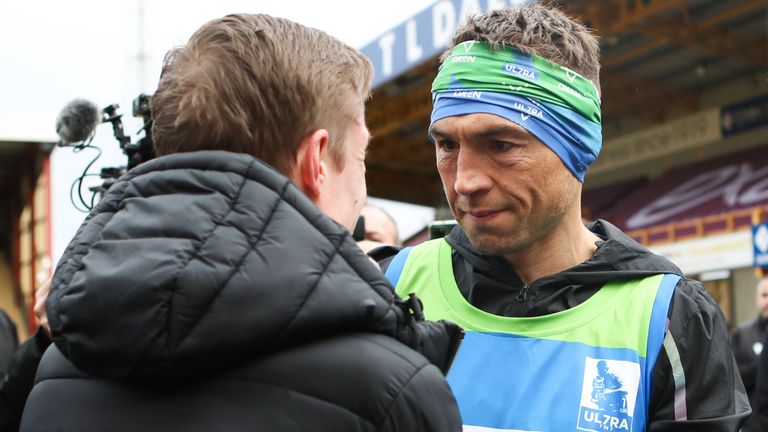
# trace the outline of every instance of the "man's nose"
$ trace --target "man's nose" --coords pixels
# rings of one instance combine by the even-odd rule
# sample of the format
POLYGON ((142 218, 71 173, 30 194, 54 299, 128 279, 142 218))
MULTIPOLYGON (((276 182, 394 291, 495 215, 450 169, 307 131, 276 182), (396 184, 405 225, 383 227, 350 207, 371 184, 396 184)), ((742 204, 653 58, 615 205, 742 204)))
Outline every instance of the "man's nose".
POLYGON ((456 176, 454 187, 456 192, 460 195, 469 196, 490 189, 492 182, 487 172, 489 168, 487 162, 480 153, 473 149, 467 147, 460 149, 458 157, 456 176))

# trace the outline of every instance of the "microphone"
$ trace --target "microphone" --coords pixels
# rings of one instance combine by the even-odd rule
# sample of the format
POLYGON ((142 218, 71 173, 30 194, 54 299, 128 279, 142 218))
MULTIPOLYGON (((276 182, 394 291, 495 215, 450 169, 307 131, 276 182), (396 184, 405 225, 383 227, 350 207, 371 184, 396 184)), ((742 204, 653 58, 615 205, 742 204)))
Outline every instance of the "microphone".
POLYGON ((360 215, 357 220, 356 225, 354 229, 352 235, 355 242, 365 240, 365 220, 364 216, 360 215))
POLYGON ((56 131, 60 139, 59 145, 65 145, 82 142, 88 138, 93 132, 101 121, 100 109, 93 102, 83 99, 75 99, 66 104, 58 116, 56 122, 56 131))

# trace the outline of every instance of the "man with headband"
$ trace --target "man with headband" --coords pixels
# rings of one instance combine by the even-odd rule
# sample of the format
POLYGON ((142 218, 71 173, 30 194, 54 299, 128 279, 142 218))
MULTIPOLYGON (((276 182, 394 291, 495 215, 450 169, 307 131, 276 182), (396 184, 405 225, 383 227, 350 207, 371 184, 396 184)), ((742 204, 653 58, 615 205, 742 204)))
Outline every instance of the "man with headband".
POLYGON ((451 210, 459 225, 445 238, 404 249, 383 265, 401 297, 415 292, 422 300, 427 319, 449 319, 465 327, 466 335, 448 377, 468 431, 656 431, 679 430, 736 431, 750 412, 729 346, 724 316, 699 282, 685 279, 675 265, 643 248, 608 222, 600 220, 586 227, 581 222, 580 197, 587 168, 596 158, 602 146, 599 80, 599 43, 587 28, 553 7, 531 4, 472 17, 458 28, 433 85, 433 108, 429 136, 435 145, 437 165, 451 210))

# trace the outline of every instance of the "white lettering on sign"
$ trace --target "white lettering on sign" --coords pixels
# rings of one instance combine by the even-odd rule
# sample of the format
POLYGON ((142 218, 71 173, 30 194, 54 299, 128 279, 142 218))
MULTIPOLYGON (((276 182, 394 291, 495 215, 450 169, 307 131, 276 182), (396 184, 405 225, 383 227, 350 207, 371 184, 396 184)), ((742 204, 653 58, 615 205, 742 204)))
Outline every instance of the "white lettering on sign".
MULTIPOLYGON (((757 249, 764 255, 768 251, 768 228, 766 228, 766 225, 760 225, 757 229, 754 235, 754 243, 757 249)), ((762 353, 762 346, 760 346, 760 350, 762 353)), ((755 353, 759 355, 761 353, 757 352, 755 353)))
POLYGON ((768 176, 765 178, 755 183, 750 187, 741 193, 739 199, 739 205, 746 205, 755 204, 768 201, 768 176))
POLYGON ((528 3, 534 0, 439 0, 429 7, 360 49, 373 60, 375 71, 374 85, 377 86, 393 75, 397 75, 423 60, 438 53, 448 45, 460 18, 465 15, 481 13, 487 10, 496 9, 513 5, 528 3))
POLYGON ((508 6, 509 5, 507 1, 503 0, 488 0, 488 3, 487 10, 491 10, 504 8, 508 6))
POLYGON ((768 199, 768 166, 755 170, 748 163, 733 164, 711 171, 702 173, 661 196, 638 211, 627 220, 627 228, 632 229, 648 226, 665 220, 711 200, 720 197, 727 208, 750 206, 768 199), (746 187, 747 183, 752 186, 746 187))
POLYGON ((463 0, 461 4, 461 8, 460 15, 461 19, 463 20, 470 16, 481 12, 481 8, 479 2, 476 0, 463 0))
POLYGON ((393 68, 393 47, 395 40, 395 32, 389 32, 381 37, 378 42, 382 55, 382 72, 385 76, 392 74, 393 68))
POLYGON ((416 61, 423 57, 423 49, 419 44, 417 38, 417 26, 415 20, 411 19, 406 24, 406 57, 408 62, 411 63, 416 61))
POLYGON ((433 47, 437 49, 447 46, 457 22, 456 12, 452 3, 450 0, 444 0, 435 4, 432 9, 433 33, 433 47))
POLYGON ((668 243, 652 246, 651 251, 668 259, 677 265, 685 275, 696 274, 715 268, 722 269, 730 269, 751 266, 753 262, 752 233, 750 229, 719 235, 714 235, 692 240, 684 240, 673 243, 668 243))

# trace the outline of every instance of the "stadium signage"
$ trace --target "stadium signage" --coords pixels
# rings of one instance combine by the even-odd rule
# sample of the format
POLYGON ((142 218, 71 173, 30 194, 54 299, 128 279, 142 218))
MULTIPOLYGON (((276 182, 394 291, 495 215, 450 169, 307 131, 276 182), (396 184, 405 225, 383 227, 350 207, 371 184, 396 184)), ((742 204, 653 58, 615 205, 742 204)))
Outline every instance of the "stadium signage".
POLYGON ((374 87, 378 86, 445 50, 456 25, 466 16, 488 10, 528 3, 532 0, 441 0, 382 35, 361 49, 373 62, 375 70, 374 87))
POLYGON ((764 126, 768 125, 768 95, 762 95, 734 104, 724 106, 722 110, 722 132, 724 136, 728 136, 764 126))
POLYGON ((731 210, 758 205, 768 201, 768 166, 762 166, 759 161, 747 161, 739 163, 734 163, 700 173, 683 182, 670 191, 663 193, 627 219, 626 226, 630 229, 635 229, 660 223, 670 219, 679 218, 690 210, 707 203, 716 200, 721 208, 725 210, 731 210))
POLYGON ((590 169, 591 174, 610 171, 623 167, 633 165, 648 160, 713 143, 721 140, 722 136, 720 124, 720 108, 713 108, 674 120, 662 125, 631 134, 606 142, 600 155, 595 163, 590 169))
POLYGON ((751 246, 752 240, 750 230, 742 230, 736 232, 690 240, 686 240, 653 246, 649 248, 654 252, 672 261, 687 275, 695 274, 716 269, 733 269, 751 267, 753 260, 753 255, 751 246))
POLYGON ((754 255, 754 267, 761 268, 768 268, 768 223, 760 223, 762 224, 757 224, 752 227, 752 240, 754 255))

